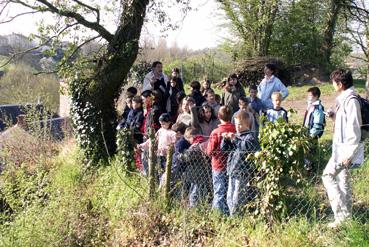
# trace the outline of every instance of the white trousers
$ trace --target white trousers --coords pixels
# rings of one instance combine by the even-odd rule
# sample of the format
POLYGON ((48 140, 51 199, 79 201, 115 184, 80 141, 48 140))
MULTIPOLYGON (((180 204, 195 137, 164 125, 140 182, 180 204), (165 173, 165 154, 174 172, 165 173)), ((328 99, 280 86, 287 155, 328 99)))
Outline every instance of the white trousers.
POLYGON ((323 172, 322 178, 334 215, 336 221, 342 221, 350 217, 351 217, 352 205, 352 188, 350 178, 349 170, 340 163, 336 162, 332 156, 323 172))

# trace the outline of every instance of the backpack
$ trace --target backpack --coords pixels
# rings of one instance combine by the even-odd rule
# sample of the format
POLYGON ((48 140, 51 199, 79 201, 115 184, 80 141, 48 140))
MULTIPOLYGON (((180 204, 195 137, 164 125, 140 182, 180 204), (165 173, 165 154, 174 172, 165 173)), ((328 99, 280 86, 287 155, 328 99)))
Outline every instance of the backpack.
POLYGON ((354 95, 350 97, 349 96, 348 100, 352 98, 353 98, 357 99, 360 105, 361 111, 362 120, 361 133, 361 139, 362 141, 369 137, 369 102, 367 99, 363 98, 359 95, 354 95))

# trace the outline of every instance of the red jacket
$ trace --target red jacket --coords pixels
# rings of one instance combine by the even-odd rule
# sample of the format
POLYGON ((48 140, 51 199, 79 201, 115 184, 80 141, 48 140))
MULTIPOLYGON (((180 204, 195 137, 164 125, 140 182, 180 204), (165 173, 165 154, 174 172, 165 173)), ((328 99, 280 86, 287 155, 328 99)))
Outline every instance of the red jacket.
POLYGON ((222 137, 222 133, 226 133, 228 132, 235 133, 236 131, 235 127, 236 126, 231 123, 224 123, 217 126, 219 127, 215 129, 211 132, 207 148, 207 154, 212 157, 212 170, 215 171, 224 171, 226 168, 226 166, 228 154, 224 153, 222 153, 220 148, 221 144, 222 137))

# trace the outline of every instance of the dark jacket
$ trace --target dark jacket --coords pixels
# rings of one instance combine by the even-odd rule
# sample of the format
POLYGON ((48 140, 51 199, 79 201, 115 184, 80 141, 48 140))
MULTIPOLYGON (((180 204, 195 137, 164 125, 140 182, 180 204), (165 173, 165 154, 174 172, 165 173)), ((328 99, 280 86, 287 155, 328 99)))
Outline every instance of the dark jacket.
POLYGON ((246 95, 244 90, 242 86, 238 83, 235 87, 231 88, 224 88, 224 92, 222 93, 221 104, 222 105, 226 106, 227 105, 231 107, 233 112, 234 113, 239 110, 239 98, 246 95))
POLYGON ((165 98, 167 101, 166 109, 172 118, 172 120, 175 120, 178 115, 179 104, 177 100, 177 94, 181 91, 176 87, 171 87, 169 83, 166 89, 165 98), (168 106, 169 104, 169 108, 168 106))
POLYGON ((240 175, 245 176, 249 175, 253 172, 254 168, 251 162, 246 160, 248 154, 253 153, 260 150, 260 146, 257 140, 250 130, 244 132, 236 134, 236 138, 233 140, 229 140, 223 139, 221 145, 221 150, 224 152, 229 152, 227 163, 227 174, 230 176, 238 176, 240 175))
POLYGON ((132 129, 134 138, 138 144, 143 143, 143 135, 141 131, 142 126, 144 122, 143 110, 141 109, 134 110, 136 109, 131 109, 128 115, 126 120, 124 119, 119 123, 117 129, 126 128, 132 129))
POLYGON ((188 181, 193 184, 196 184, 202 187, 206 188, 207 192, 210 192, 210 190, 212 183, 211 167, 210 158, 205 154, 206 147, 205 138, 200 135, 195 137, 193 144, 185 151, 183 156, 185 161, 187 165, 186 170, 186 176, 188 181))
POLYGON ((192 92, 189 96, 193 98, 195 100, 196 104, 196 106, 201 106, 203 102, 207 101, 206 100, 204 96, 202 95, 200 91, 195 90, 195 91, 192 92))

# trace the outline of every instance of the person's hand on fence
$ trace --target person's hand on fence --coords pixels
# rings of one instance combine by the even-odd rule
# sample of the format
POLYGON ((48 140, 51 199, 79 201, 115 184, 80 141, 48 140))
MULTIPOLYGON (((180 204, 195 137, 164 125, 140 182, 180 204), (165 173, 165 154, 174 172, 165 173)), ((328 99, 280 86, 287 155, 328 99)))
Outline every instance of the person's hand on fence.
POLYGON ((234 140, 235 138, 235 134, 230 132, 226 132, 228 133, 222 133, 222 137, 225 139, 230 140, 234 140))

